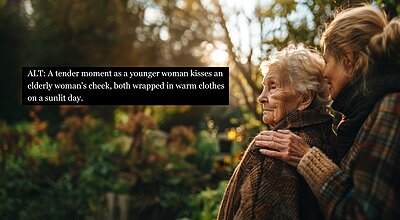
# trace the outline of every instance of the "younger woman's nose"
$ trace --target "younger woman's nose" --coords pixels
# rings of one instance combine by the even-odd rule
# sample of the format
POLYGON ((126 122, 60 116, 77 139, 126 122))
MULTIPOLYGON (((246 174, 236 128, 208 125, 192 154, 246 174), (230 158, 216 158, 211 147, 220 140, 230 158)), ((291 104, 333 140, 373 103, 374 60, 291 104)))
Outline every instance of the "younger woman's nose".
POLYGON ((327 80, 327 76, 328 76, 327 72, 328 72, 326 68, 326 66, 322 72, 322 76, 326 79, 324 80, 327 80))

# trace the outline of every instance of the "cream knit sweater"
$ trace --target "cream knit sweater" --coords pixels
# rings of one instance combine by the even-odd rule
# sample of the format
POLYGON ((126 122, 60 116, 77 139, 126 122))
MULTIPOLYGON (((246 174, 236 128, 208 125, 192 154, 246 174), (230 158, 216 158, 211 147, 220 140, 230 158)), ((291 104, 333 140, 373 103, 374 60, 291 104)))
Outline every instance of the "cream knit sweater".
POLYGON ((319 148, 313 147, 305 154, 301 160, 298 165, 297 170, 304 178, 310 187, 314 194, 318 197, 320 191, 323 186, 333 174, 341 169, 323 153, 319 148))

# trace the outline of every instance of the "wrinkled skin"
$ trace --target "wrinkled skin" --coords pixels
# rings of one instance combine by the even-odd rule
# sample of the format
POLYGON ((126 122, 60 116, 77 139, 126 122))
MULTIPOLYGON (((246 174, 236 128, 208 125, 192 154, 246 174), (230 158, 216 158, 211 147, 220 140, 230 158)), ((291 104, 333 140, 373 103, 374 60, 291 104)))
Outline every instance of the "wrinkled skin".
POLYGON ((305 154, 310 150, 310 146, 300 137, 289 130, 280 130, 276 131, 263 131, 255 137, 255 144, 263 148, 259 152, 265 155, 271 157, 281 160, 295 167, 297 167, 300 161, 305 154))
POLYGON ((288 81, 286 76, 282 73, 280 71, 275 65, 271 65, 263 81, 264 88, 258 99, 261 104, 263 109, 263 119, 264 123, 268 124, 274 127, 284 118, 291 112, 296 111, 300 104, 301 98, 301 94, 296 94, 288 81))
MULTIPOLYGON (((255 137, 255 144, 263 149, 260 150, 261 153, 267 156, 275 158, 287 163, 292 166, 297 167, 300 161, 311 148, 303 139, 289 130, 280 130, 276 131, 263 131, 255 137)), ((351 78, 350 71, 352 67, 351 54, 346 54, 346 57, 350 57, 349 61, 346 61, 347 65, 336 61, 334 57, 329 53, 325 53, 324 58, 326 65, 323 74, 330 86, 330 90, 332 99, 335 99, 346 84, 350 82, 351 78)))

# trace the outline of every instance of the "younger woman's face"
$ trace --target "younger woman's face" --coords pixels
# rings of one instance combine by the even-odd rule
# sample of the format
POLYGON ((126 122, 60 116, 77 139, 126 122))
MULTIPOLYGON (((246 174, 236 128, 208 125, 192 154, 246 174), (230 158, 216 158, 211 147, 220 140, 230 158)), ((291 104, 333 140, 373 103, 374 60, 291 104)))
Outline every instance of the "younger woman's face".
POLYGON ((329 54, 329 52, 325 52, 324 56, 323 56, 326 64, 323 73, 324 78, 326 79, 329 85, 332 100, 334 100, 346 84, 350 82, 351 78, 350 74, 346 69, 342 62, 338 62, 335 58, 335 57, 329 54))

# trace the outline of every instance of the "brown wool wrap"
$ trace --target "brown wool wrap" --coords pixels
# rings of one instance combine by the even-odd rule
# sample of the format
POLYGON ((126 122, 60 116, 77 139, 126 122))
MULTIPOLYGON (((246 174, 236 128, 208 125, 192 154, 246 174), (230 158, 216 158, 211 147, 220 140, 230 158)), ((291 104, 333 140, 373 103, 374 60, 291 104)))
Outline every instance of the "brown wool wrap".
MULTIPOLYGON (((234 171, 230 179, 221 203, 217 219, 221 220, 240 219, 323 219, 323 215, 319 208, 318 203, 304 179, 296 172, 296 168, 290 166, 276 159, 270 158, 259 153, 259 147, 255 146, 254 139, 245 151, 243 156, 240 162, 234 171)), ((332 142, 334 135, 332 131, 332 116, 314 109, 292 112, 276 126, 273 130, 284 129, 289 129, 293 132, 301 137, 308 145, 318 147, 331 159, 335 160, 336 154, 332 146, 332 142)))

